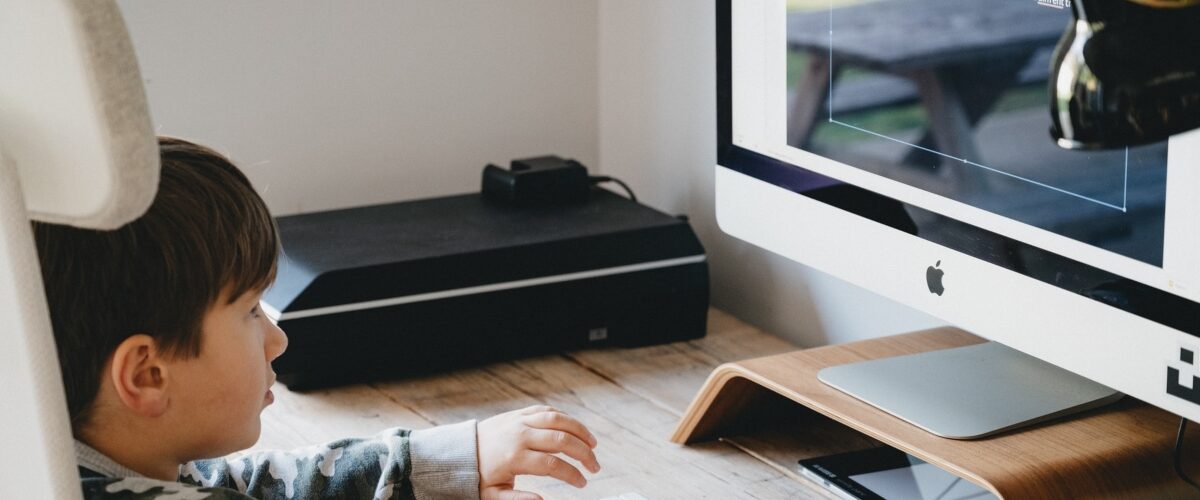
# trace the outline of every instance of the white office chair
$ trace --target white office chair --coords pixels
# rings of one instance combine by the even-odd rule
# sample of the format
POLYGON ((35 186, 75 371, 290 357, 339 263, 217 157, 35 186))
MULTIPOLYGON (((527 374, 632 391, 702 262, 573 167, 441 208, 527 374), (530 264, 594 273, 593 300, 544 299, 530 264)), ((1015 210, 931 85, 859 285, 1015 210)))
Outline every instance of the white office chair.
POLYGON ((133 48, 114 0, 0 0, 0 326, 0 498, 77 499, 80 495, 66 405, 30 223, 34 219, 96 229, 114 229, 143 214, 154 197, 159 174, 158 151, 133 48))

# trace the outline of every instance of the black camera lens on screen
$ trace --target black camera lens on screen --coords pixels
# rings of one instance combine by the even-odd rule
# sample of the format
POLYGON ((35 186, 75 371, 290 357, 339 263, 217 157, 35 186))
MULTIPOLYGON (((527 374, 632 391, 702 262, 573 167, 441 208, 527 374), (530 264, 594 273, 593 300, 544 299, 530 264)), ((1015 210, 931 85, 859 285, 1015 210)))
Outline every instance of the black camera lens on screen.
POLYGON ((1075 19, 1066 29, 1055 50, 1049 87, 1052 122, 1050 134, 1059 146, 1068 149, 1109 149, 1153 143, 1200 126, 1200 49, 1200 0, 1073 0, 1075 19))

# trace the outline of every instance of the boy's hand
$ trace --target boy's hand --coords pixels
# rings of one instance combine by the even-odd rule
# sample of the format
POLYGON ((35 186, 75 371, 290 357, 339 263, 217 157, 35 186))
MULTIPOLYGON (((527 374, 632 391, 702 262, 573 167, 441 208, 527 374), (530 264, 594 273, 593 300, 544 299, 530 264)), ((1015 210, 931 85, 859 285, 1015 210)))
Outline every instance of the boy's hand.
POLYGON ((580 488, 586 486, 586 480, 577 468, 554 454, 562 453, 581 463, 592 473, 598 472, 600 467, 592 450, 597 444, 596 439, 586 427, 577 420, 550 406, 533 406, 497 415, 477 423, 478 455, 481 481, 480 490, 481 500, 542 500, 539 495, 529 492, 513 490, 516 475, 550 476, 580 488))

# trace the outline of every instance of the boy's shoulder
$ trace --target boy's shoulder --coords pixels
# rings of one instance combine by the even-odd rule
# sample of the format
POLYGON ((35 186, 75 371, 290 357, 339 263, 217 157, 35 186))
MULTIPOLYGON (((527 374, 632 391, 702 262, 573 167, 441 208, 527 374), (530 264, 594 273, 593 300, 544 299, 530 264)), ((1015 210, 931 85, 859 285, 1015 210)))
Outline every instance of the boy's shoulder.
POLYGON ((205 487, 138 477, 128 478, 87 478, 82 480, 82 491, 84 500, 155 500, 162 499, 183 500, 253 500, 250 497, 231 489, 205 487))

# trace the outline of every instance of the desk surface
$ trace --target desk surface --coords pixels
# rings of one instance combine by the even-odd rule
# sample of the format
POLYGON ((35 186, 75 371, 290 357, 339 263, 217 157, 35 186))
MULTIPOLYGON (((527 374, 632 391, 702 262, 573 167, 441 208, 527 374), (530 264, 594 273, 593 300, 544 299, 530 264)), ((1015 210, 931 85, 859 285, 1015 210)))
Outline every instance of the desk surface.
POLYGON ((297 394, 275 386, 276 402, 263 413, 263 434, 256 448, 292 448, 343 437, 369 435, 394 425, 417 429, 491 415, 535 404, 551 404, 577 417, 596 434, 600 442, 596 453, 604 470, 590 478, 588 487, 581 490, 543 478, 521 477, 517 488, 535 491, 552 499, 598 499, 637 491, 649 500, 714 498, 727 499, 835 498, 725 442, 716 441, 684 447, 667 441, 679 419, 711 371, 721 363, 795 350, 791 344, 755 329, 722 312, 710 310, 708 337, 698 340, 643 348, 591 350, 497 364, 434 376, 297 394))

